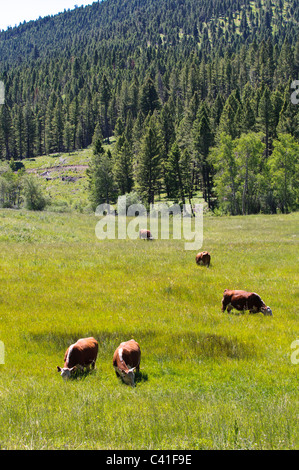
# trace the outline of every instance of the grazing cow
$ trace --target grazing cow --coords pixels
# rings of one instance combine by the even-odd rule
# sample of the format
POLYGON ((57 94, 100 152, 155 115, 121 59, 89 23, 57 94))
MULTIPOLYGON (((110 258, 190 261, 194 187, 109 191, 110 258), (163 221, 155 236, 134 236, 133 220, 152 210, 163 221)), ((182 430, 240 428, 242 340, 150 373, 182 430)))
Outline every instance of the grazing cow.
POLYGON ((89 368, 91 364, 92 368, 94 368, 97 357, 98 351, 98 342, 92 337, 89 338, 79 339, 76 343, 72 344, 67 350, 65 354, 64 361, 64 368, 57 367, 58 371, 64 379, 68 379, 77 369, 81 369, 81 371, 85 367, 89 368))
POLYGON ((139 238, 142 239, 153 240, 153 236, 152 236, 150 231, 146 229, 141 229, 139 232, 139 238))
POLYGON ((141 357, 141 353, 139 345, 134 339, 126 342, 122 342, 118 347, 115 352, 113 358, 113 366, 117 375, 127 384, 133 386, 135 385, 135 369, 138 373, 139 371, 141 357))
POLYGON ((222 302, 222 309, 223 313, 227 308, 228 314, 234 308, 240 311, 249 310, 250 313, 256 313, 260 312, 266 315, 272 316, 272 312, 271 308, 264 303, 259 295, 253 292, 248 292, 241 290, 230 290, 226 289, 224 292, 222 302))
POLYGON ((202 252, 197 254, 196 257, 196 263, 199 265, 201 265, 209 267, 210 265, 211 256, 210 256, 209 252, 205 251, 202 252))

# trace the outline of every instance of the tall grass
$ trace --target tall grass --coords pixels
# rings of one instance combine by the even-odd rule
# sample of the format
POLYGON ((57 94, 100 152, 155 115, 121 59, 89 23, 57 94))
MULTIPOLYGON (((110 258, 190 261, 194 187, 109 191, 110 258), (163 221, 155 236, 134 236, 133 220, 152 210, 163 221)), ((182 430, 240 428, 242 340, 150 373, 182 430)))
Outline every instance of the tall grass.
POLYGON ((3 210, 0 215, 0 339, 5 345, 5 365, 0 365, 0 447, 8 449, 287 449, 298 447, 297 415, 298 411, 298 366, 291 363, 291 344, 298 336, 298 214, 225 218, 207 217, 204 221, 204 248, 212 252, 212 266, 208 269, 195 265, 195 253, 184 251, 184 241, 97 240, 94 231, 97 219, 88 215, 18 212, 3 210), (99 341, 99 352, 96 371, 65 383, 56 371, 56 365, 62 365, 65 348, 80 337, 91 335, 99 341), (135 389, 123 385, 116 377, 112 365, 113 352, 120 342, 132 338, 138 341, 142 349, 141 373, 135 389), (221 313, 221 301, 224 288, 240 288, 256 291, 272 309, 274 316, 225 314, 221 313))

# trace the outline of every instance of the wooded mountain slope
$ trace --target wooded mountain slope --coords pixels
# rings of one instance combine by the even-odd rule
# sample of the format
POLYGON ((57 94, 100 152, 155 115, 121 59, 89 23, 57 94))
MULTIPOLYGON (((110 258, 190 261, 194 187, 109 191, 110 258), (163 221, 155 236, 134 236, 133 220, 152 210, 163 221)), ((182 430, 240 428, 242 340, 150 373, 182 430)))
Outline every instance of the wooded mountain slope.
POLYGON ((191 193, 194 187, 200 187, 207 202, 212 206, 215 168, 209 156, 212 147, 219 145, 221 133, 226 133, 233 139, 240 138, 242 133, 262 132, 266 159, 272 154, 274 141, 280 133, 286 133, 298 140, 298 106, 292 105, 290 84, 299 77, 299 7, 296 1, 272 0, 249 1, 245 0, 106 0, 102 2, 24 24, 0 33, 0 75, 5 84, 6 98, 0 117, 0 156, 5 159, 16 159, 88 147, 98 135, 108 139, 112 134, 126 139, 128 146, 123 150, 123 140, 116 149, 124 157, 116 163, 116 194, 138 187, 138 177, 142 172, 139 163, 145 148, 140 144, 150 126, 159 134, 159 141, 155 144, 160 166, 147 198, 150 202, 156 194, 165 190, 170 197, 172 192, 180 199, 178 181, 171 190, 171 181, 180 179, 174 163, 169 158, 172 145, 177 142, 180 151, 189 151, 184 163, 189 172, 188 183, 191 193), (132 175, 125 175, 126 184, 122 183, 126 158, 130 160, 132 175))

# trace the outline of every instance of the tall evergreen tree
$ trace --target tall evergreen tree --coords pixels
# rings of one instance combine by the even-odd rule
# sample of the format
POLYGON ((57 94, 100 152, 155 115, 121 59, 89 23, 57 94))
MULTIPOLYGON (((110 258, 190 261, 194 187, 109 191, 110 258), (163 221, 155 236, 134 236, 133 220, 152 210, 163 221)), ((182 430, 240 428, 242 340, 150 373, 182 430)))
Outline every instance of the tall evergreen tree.
POLYGON ((174 200, 175 204, 180 199, 184 205, 185 203, 185 189, 183 183, 184 182, 182 174, 181 161, 181 152, 177 142, 173 142, 175 143, 172 145, 168 160, 166 165, 167 173, 169 177, 169 197, 174 200))
POLYGON ((25 145, 26 157, 28 158, 34 156, 35 136, 35 128, 36 130, 35 122, 35 118, 31 107, 28 103, 24 108, 24 123, 25 141, 25 145))
POLYGON ((155 110, 159 109, 160 108, 160 104, 158 94, 155 87, 154 83, 151 77, 147 78, 147 79, 142 87, 140 95, 140 108, 143 114, 146 116, 149 114, 153 114, 155 110))
POLYGON ((53 122, 53 139, 55 147, 56 152, 62 152, 63 148, 64 125, 63 116, 62 101, 60 97, 58 97, 54 111, 53 122))
POLYGON ((170 195, 171 176, 168 172, 167 168, 167 163, 169 156, 170 150, 175 140, 175 127, 173 119, 170 108, 167 102, 162 109, 160 115, 159 124, 161 135, 161 141, 162 163, 164 183, 167 195, 170 195))
POLYGON ((21 113, 18 105, 15 105, 13 109, 13 121, 14 133, 15 143, 16 155, 15 155, 18 159, 22 159, 25 155, 25 135, 24 116, 23 109, 21 113))
POLYGON ((64 128, 63 139, 63 143, 65 151, 70 153, 70 151, 72 147, 72 143, 73 135, 74 131, 73 126, 69 121, 66 121, 64 128))
POLYGON ((240 135, 240 125, 241 107, 240 102, 237 96, 236 92, 233 92, 227 99, 224 106, 222 114, 220 119, 218 133, 219 135, 223 132, 228 134, 234 139, 240 135))
POLYGON ((257 125, 258 123, 258 129, 265 134, 265 155, 267 159, 271 150, 272 143, 271 141, 274 131, 273 125, 274 121, 273 110, 271 99, 271 95, 268 86, 265 86, 261 99, 259 103, 257 125))
POLYGON ((202 105, 200 109, 196 120, 193 126, 193 137, 194 149, 200 170, 201 175, 202 179, 202 183, 203 199, 207 202, 209 207, 211 207, 212 185, 212 169, 208 160, 209 150, 213 144, 214 138, 207 109, 205 105, 202 105))
POLYGON ((104 137, 108 139, 108 143, 109 141, 110 131, 109 127, 108 112, 109 105, 111 98, 111 87, 106 75, 104 73, 103 75, 100 86, 100 96, 101 104, 103 105, 104 109, 104 137))
POLYGON ((12 123, 11 112, 9 108, 6 104, 5 104, 1 106, 1 118, 2 140, 2 154, 5 159, 10 160, 12 154, 11 150, 14 138, 13 134, 12 123))
POLYGON ((125 137, 120 136, 117 143, 116 148, 117 146, 114 165, 114 177, 120 191, 121 195, 132 192, 134 182, 133 173, 133 155, 131 147, 129 143, 125 137))
POLYGON ((97 147, 94 151, 94 154, 90 162, 87 172, 89 187, 90 201, 94 210, 100 204, 105 203, 109 204, 115 201, 117 194, 116 186, 113 173, 113 164, 111 155, 105 152, 102 146, 97 141, 97 147))
POLYGON ((141 144, 140 152, 138 157, 137 176, 138 189, 144 200, 149 205, 154 203, 155 193, 156 195, 162 175, 161 156, 161 146, 156 117, 154 116, 148 118, 145 124, 145 132, 141 144))

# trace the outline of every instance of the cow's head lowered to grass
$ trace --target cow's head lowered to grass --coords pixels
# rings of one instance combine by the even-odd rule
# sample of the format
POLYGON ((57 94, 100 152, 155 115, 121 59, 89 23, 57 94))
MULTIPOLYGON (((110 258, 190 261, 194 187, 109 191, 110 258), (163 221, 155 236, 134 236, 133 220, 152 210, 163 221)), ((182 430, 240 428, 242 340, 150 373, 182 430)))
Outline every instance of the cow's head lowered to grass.
POLYGON ((97 357, 98 351, 98 342, 92 337, 80 339, 75 343, 70 346, 67 350, 64 357, 64 368, 57 366, 58 371, 64 379, 69 379, 78 369, 82 370, 86 367, 89 368, 90 366, 94 369, 97 357))
POLYGON ((268 306, 264 307, 262 307, 261 306, 260 311, 265 315, 273 316, 273 314, 271 308, 268 306))
POLYGON ((119 374, 124 383, 125 383, 134 387, 135 385, 135 375, 136 367, 126 370, 119 370, 119 374))
POLYGON ((73 368, 68 368, 66 367, 62 368, 58 366, 57 365, 57 369, 60 373, 63 379, 66 380, 70 378, 75 372, 76 371, 78 370, 76 366, 72 367, 73 368))
POLYGON ((135 383, 135 371, 139 371, 141 355, 140 347, 136 341, 132 339, 132 340, 125 342, 121 343, 116 350, 113 357, 113 366, 115 370, 117 376, 121 378, 123 382, 134 387, 135 383))

